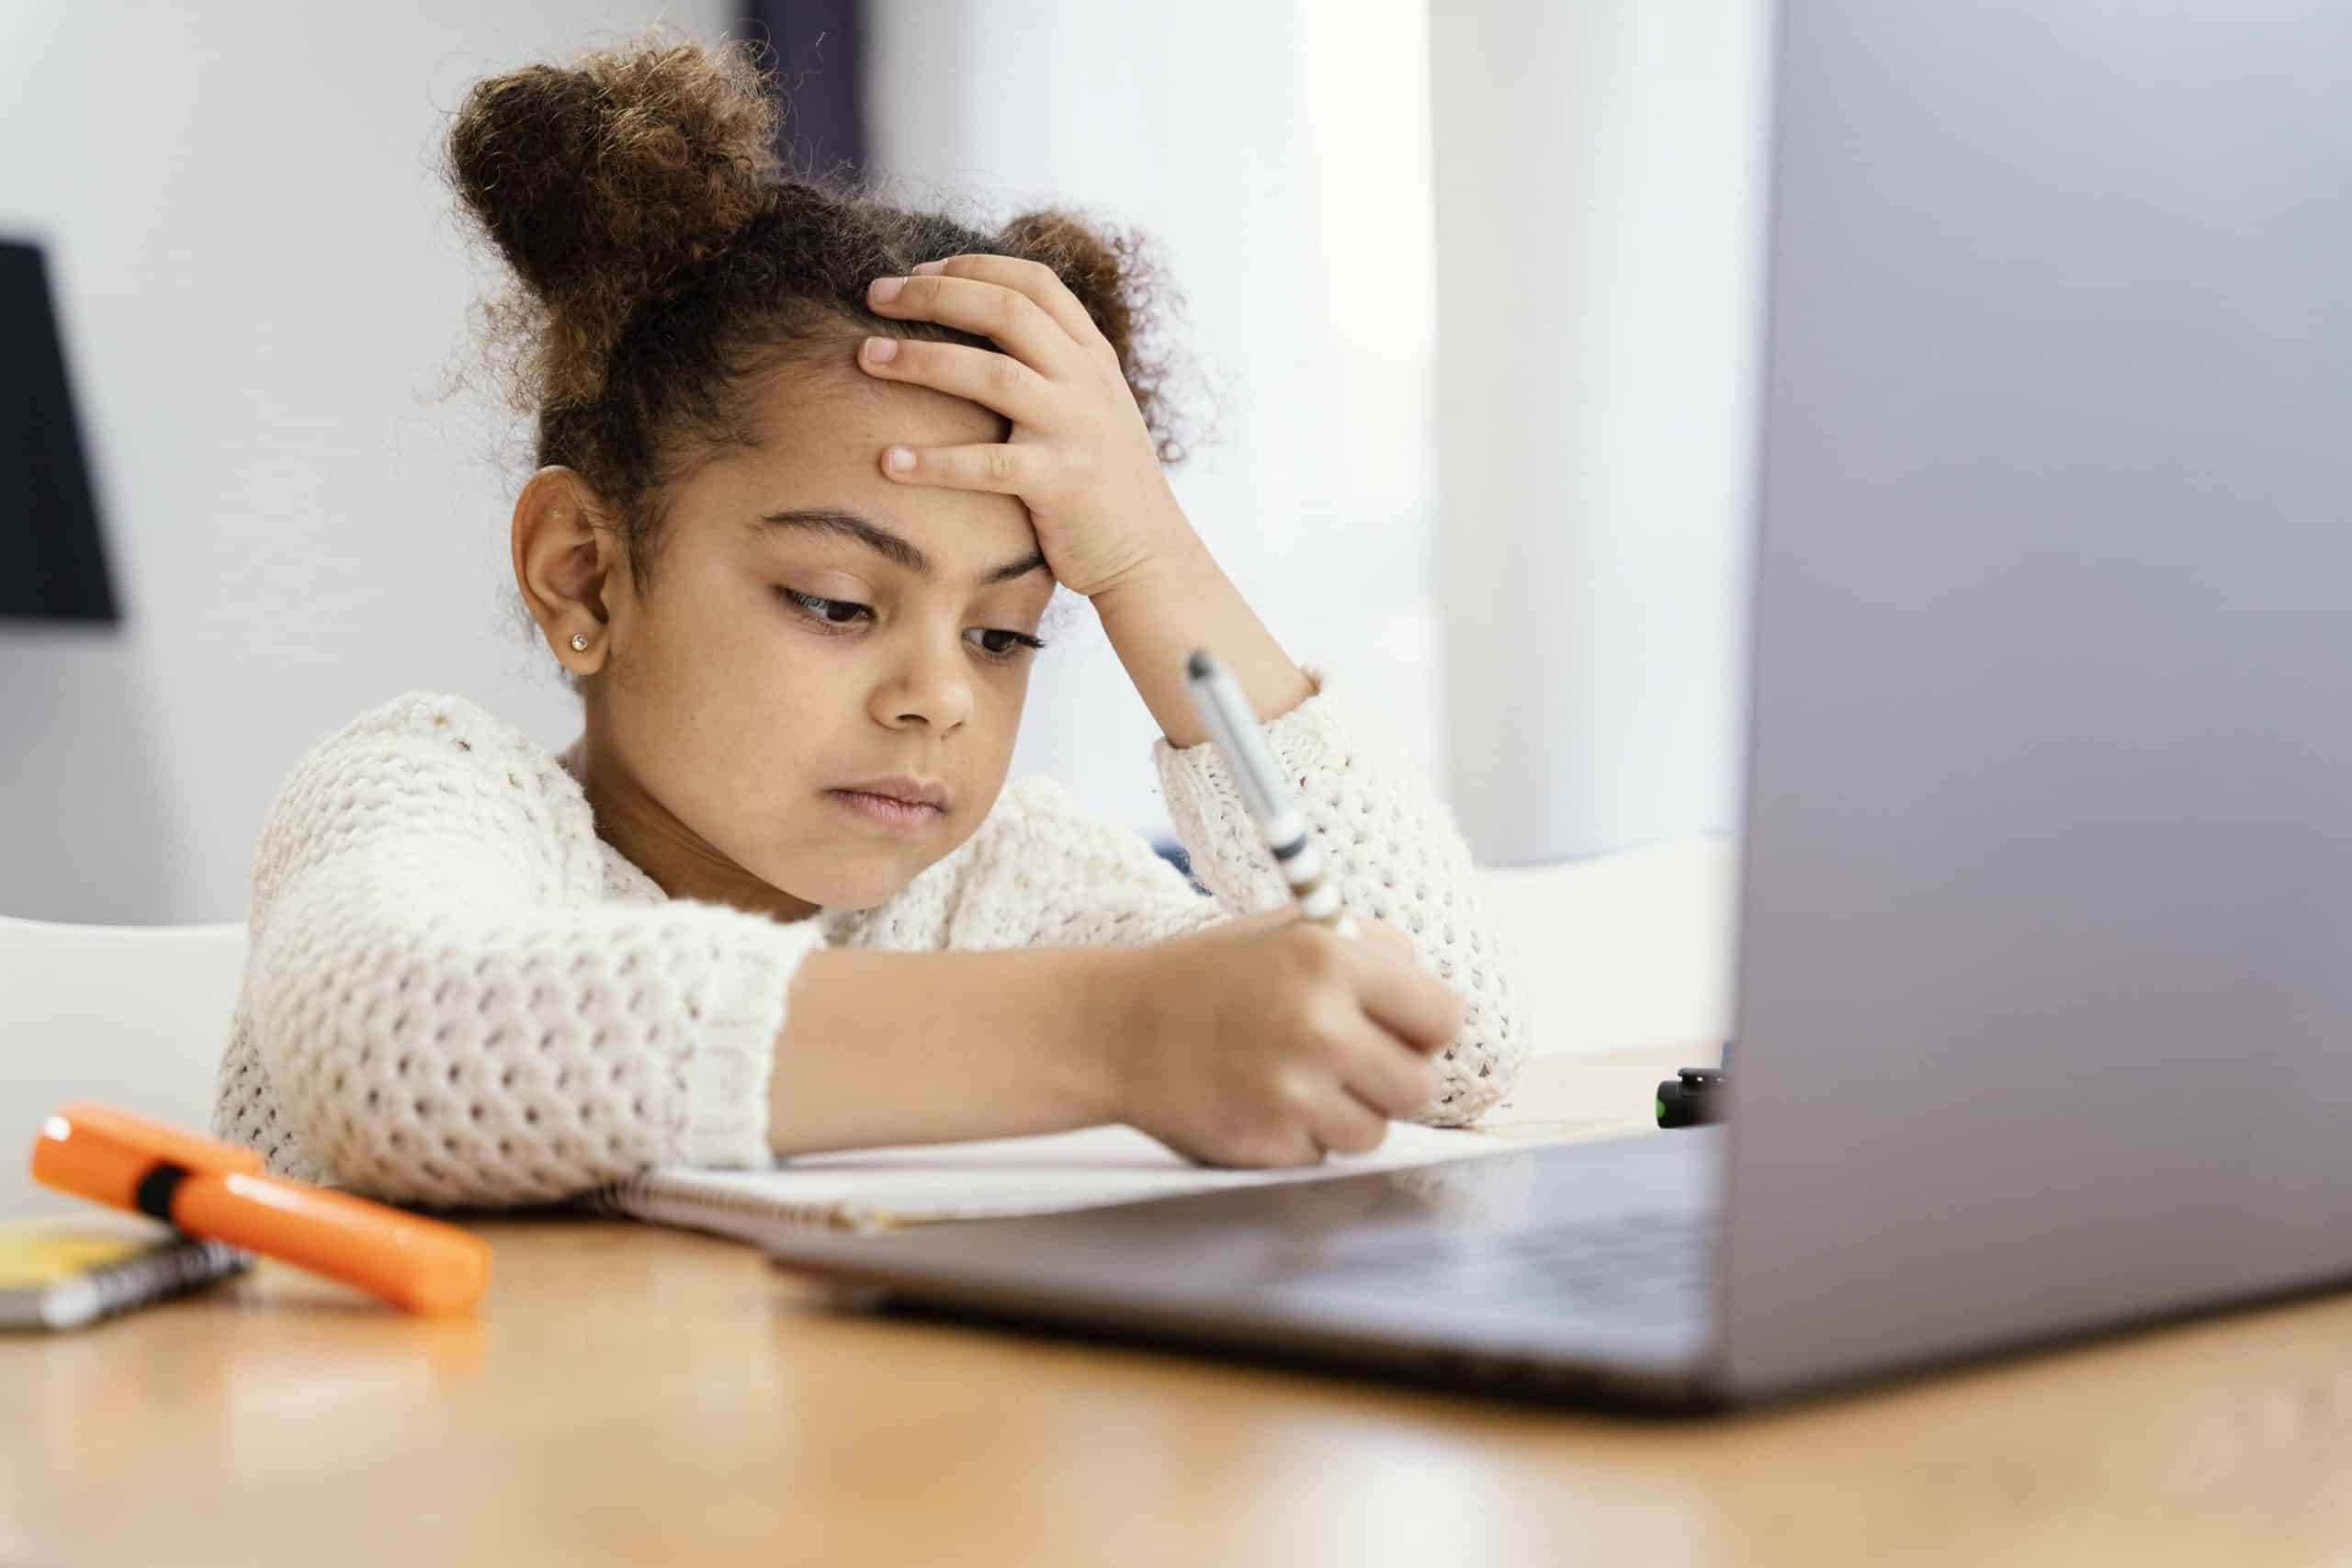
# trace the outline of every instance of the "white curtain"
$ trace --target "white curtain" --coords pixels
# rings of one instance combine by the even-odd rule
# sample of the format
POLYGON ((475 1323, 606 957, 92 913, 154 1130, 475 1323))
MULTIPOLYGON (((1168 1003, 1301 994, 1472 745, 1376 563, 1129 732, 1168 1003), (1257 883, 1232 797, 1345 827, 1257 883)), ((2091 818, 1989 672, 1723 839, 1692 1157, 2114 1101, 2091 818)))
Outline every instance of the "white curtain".
POLYGON ((1516 0, 1441 0, 1430 15, 1441 325, 1438 367, 1445 710, 1453 802, 1482 863, 1562 861, 1655 840, 1736 828, 1760 288, 1769 23, 1768 0, 1592 0, 1533 6, 1516 0))

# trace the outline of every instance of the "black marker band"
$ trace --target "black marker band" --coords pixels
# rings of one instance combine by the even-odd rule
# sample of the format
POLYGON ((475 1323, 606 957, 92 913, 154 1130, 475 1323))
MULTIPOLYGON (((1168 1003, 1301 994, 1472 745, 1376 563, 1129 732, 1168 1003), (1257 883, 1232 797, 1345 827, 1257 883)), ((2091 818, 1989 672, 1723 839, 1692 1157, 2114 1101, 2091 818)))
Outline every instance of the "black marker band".
POLYGON ((1303 832, 1296 837, 1283 844, 1271 845, 1272 850, 1278 861, 1288 861, 1305 850, 1310 841, 1310 835, 1303 832))
POLYGON ((141 1179, 134 1192, 135 1206, 141 1212, 166 1224, 174 1224, 171 1204, 178 1187, 190 1175, 185 1168, 167 1162, 157 1162, 141 1179))

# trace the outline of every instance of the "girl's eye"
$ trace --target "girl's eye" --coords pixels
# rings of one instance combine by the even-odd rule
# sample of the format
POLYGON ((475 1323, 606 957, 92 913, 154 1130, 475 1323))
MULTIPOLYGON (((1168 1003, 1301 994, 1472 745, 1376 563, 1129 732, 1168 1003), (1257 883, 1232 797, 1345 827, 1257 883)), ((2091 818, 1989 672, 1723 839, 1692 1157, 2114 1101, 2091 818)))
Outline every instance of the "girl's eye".
MULTIPOLYGON (((845 631, 860 619, 874 619, 872 607, 855 602, 830 599, 780 587, 778 592, 796 606, 802 615, 828 633, 845 631)), ((1046 645, 1039 638, 1004 628, 973 628, 966 633, 967 638, 976 637, 984 655, 997 661, 1010 663, 1028 651, 1041 649, 1046 645)))
POLYGON ((973 628, 967 633, 967 637, 977 636, 982 650, 989 657, 1008 662, 1023 656, 1023 652, 1042 649, 1046 645, 1041 639, 1014 631, 1000 628, 973 628))
POLYGON ((845 626, 860 617, 872 618, 871 607, 853 602, 827 599, 784 588, 778 591, 809 615, 831 626, 845 626))

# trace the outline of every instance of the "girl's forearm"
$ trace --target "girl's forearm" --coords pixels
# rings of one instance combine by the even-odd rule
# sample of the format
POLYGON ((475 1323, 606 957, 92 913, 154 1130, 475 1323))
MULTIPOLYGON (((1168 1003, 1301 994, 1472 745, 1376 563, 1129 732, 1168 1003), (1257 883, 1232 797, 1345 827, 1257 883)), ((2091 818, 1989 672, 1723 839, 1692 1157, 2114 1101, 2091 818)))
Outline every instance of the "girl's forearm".
POLYGON ((1170 745, 1182 750, 1207 739, 1193 709, 1186 683, 1185 660, 1193 649, 1205 649, 1232 671, 1262 722, 1287 713, 1312 694, 1312 684, 1261 621, 1204 547, 1186 529, 1186 544, 1097 592, 1091 600, 1125 668, 1170 745))
POLYGON ((1120 1025, 1108 1015, 1133 953, 1113 948, 1048 948, 913 953, 827 948, 805 956, 788 991, 786 1023, 775 1045, 768 1096, 770 1147, 780 1155, 1063 1132, 1118 1120, 1108 1047, 1120 1025))

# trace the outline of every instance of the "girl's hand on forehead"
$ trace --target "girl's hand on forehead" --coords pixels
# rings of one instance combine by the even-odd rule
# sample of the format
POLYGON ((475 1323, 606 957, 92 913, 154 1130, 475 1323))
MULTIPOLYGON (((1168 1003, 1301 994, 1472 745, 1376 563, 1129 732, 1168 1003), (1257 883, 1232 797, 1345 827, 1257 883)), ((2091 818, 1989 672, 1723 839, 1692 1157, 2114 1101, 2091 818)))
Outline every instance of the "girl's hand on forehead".
POLYGON ((1048 565, 1063 586, 1091 598, 1195 542, 1161 468, 1155 445, 1113 349, 1076 296, 1042 263, 989 254, 967 254, 921 264, 910 276, 877 278, 868 288, 869 308, 887 317, 926 320, 986 337, 1002 352, 955 344, 869 336, 859 347, 858 364, 876 378, 915 382, 989 407, 1013 422, 1009 441, 960 446, 890 446, 879 454, 884 474, 899 483, 1015 494, 1029 510, 1048 565))

